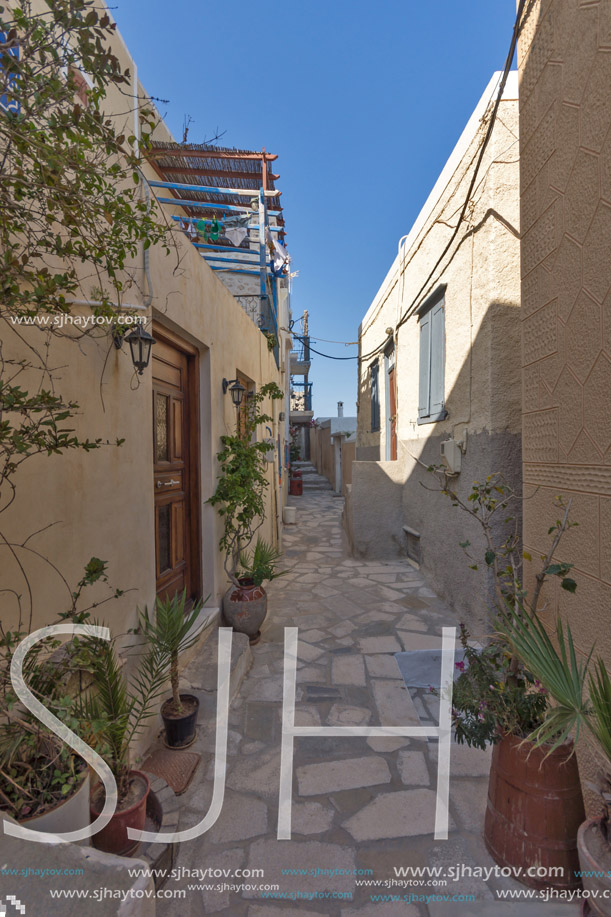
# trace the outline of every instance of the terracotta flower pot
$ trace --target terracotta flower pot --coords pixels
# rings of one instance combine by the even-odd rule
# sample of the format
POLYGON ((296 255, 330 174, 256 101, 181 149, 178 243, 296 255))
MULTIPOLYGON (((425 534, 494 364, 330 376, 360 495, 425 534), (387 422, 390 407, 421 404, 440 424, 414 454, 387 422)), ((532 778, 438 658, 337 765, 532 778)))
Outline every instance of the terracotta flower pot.
POLYGON ((604 839, 600 830, 600 818, 586 820, 582 823, 577 834, 577 844, 584 891, 598 894, 594 897, 588 897, 587 902, 589 909, 588 913, 602 917, 611 917, 611 845, 604 839), (608 897, 602 897, 606 890, 608 897))
MULTIPOLYGON (((107 826, 93 836, 92 841, 93 846, 102 851, 122 856, 131 856, 139 846, 139 842, 128 837, 127 828, 142 830, 145 824, 147 799, 150 791, 150 783, 148 777, 142 772, 133 769, 130 773, 130 787, 136 798, 124 809, 117 809, 107 826)), ((92 820, 98 817, 101 813, 104 800, 103 788, 99 783, 93 793, 90 811, 92 820)))
POLYGON ((569 756, 573 745, 566 745, 549 754, 546 747, 537 748, 516 736, 506 735, 494 746, 489 784, 484 837, 487 848, 498 864, 523 870, 517 878, 524 884, 533 887, 577 888, 582 884, 578 876, 577 831, 585 816, 576 758, 569 756), (551 867, 560 867, 561 875, 549 875, 551 867), (539 868, 540 875, 527 875, 530 867, 539 868))
POLYGON ((257 644, 261 637, 260 628, 266 616, 267 610, 267 595, 262 586, 256 586, 250 579, 242 579, 239 586, 232 585, 224 596, 223 605, 223 611, 226 622, 237 632, 248 634, 251 645, 257 644))

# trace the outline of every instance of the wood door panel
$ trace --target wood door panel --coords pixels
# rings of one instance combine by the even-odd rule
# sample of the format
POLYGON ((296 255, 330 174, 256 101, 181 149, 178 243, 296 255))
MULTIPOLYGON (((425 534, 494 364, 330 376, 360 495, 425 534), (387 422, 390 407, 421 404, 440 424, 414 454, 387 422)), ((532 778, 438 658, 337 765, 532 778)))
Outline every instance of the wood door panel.
POLYGON ((186 557, 185 545, 184 541, 185 537, 185 528, 184 524, 185 506, 184 501, 172 503, 172 552, 172 565, 174 570, 185 563, 186 557))
POLYGON ((172 430, 173 434, 172 443, 172 457, 174 461, 182 461, 184 457, 183 448, 183 433, 184 419, 183 402, 173 398, 172 403, 173 417, 172 430))
POLYGON ((199 548, 199 532, 196 513, 197 489, 196 458, 197 424, 192 420, 197 397, 196 355, 163 339, 163 332, 157 331, 156 344, 153 354, 153 431, 154 453, 153 484, 156 524, 155 546, 156 558, 157 594, 163 597, 186 591, 189 601, 200 591, 198 568, 199 548))
POLYGON ((157 502, 161 502, 164 496, 169 496, 179 491, 184 493, 185 488, 183 482, 184 470, 178 471, 169 471, 159 472, 154 476, 155 480, 155 494, 158 499, 157 502))
POLYGON ((395 368, 393 367, 388 374, 390 418, 390 460, 393 461, 397 460, 397 420, 396 387, 396 381, 395 368))

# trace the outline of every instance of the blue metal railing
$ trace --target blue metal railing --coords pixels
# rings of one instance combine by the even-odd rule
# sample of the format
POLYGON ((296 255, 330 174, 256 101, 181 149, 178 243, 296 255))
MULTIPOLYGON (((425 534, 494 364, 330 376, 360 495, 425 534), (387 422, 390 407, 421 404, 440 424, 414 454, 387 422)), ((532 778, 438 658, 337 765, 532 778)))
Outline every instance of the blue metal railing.
POLYGON ((312 387, 313 383, 309 382, 296 382, 291 379, 291 410, 312 411, 312 387), (299 406, 301 403, 303 406, 299 406))

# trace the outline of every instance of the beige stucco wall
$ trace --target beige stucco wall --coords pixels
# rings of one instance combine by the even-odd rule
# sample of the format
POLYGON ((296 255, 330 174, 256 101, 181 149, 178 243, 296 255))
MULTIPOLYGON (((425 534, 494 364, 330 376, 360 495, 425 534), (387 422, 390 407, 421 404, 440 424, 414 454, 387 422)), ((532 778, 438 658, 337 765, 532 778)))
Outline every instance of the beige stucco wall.
MULTIPOLYGON (((608 623, 611 598, 611 282, 611 6, 608 2, 581 4, 548 0, 534 3, 519 44, 520 94, 523 332, 524 543, 535 558, 546 551, 548 524, 559 516, 552 503, 557 494, 573 501, 571 515, 579 525, 565 536, 556 557, 575 564, 574 576, 579 585, 574 596, 556 588, 548 590, 546 611, 550 624, 558 610, 570 623, 580 648, 587 651, 595 641, 597 650, 611 666, 611 630, 608 623)), ((593 779, 595 769, 589 757, 580 758, 583 777, 593 779)))
MULTIPOLYGON (((136 623, 137 609, 153 603, 155 594, 152 411, 152 368, 135 377, 127 345, 117 352, 107 330, 92 338, 84 338, 78 345, 68 338, 51 338, 48 363, 55 368, 56 392, 80 405, 75 426, 80 438, 126 439, 120 448, 111 445, 89 453, 75 450, 60 456, 32 458, 18 474, 16 502, 1 518, 1 531, 13 543, 20 543, 33 532, 43 530, 22 550, 0 549, 0 586, 28 595, 19 563, 25 567, 34 598, 33 627, 54 621, 69 605, 67 586, 73 588, 92 554, 107 561, 109 585, 127 590, 125 595, 94 611, 117 635, 136 623), (47 559, 56 569, 39 559, 38 554, 47 559)), ((214 493, 221 434, 234 432, 236 415, 229 394, 223 395, 222 380, 235 378, 238 371, 259 386, 272 379, 286 391, 287 374, 278 370, 263 335, 185 237, 177 231, 169 256, 160 247, 149 250, 152 300, 147 315, 197 348, 200 356, 201 504, 203 591, 209 606, 218 606, 227 584, 218 543, 222 527, 217 513, 204 502, 214 493)), ((268 467, 267 518, 260 534, 277 543, 285 483, 280 488, 277 452, 268 467)), ((22 328, 19 335, 9 332, 3 342, 4 356, 33 356, 28 346, 44 346, 44 332, 22 328)), ((124 302, 142 306, 147 292, 142 252, 126 268, 134 283, 124 294, 124 302)), ((5 628, 16 626, 18 597, 5 593, 2 597, 2 620, 5 628)), ((267 405, 274 418, 273 435, 281 434, 283 454, 286 423, 279 423, 279 413, 287 408, 282 401, 267 405)), ((110 92, 106 106, 109 113, 126 111, 125 95, 110 92)), ((134 64, 118 34, 113 49, 134 74, 134 64)), ((87 300, 95 298, 93 283, 84 279, 80 295, 87 300)), ((108 593, 101 583, 89 593, 97 602, 108 593)), ((172 139, 166 127, 160 123, 156 137, 172 139)), ((281 369, 287 366, 287 344, 283 340, 281 369)), ((142 169, 149 178, 157 177, 146 163, 142 169)), ((88 314, 88 309, 74 306, 74 313, 88 314)), ((166 207, 167 214, 181 209, 166 207)))
POLYGON ((330 427, 310 427, 309 431, 310 451, 310 459, 318 472, 328 478, 334 488, 335 486, 335 466, 333 446, 331 440, 331 434, 330 427))
POLYGON ((356 449, 356 441, 344 442, 342 449, 342 470, 343 492, 346 493, 346 488, 352 485, 352 466, 355 459, 356 449))
POLYGON ((367 355, 395 339, 398 417, 398 459, 392 462, 387 451, 388 383, 384 354, 362 358, 359 367, 358 432, 347 520, 350 540, 357 556, 391 556, 406 553, 405 524, 420 533, 422 563, 440 592, 471 622, 483 623, 487 583, 476 584, 457 542, 470 539, 478 549, 477 530, 442 497, 425 491, 421 485, 432 485, 429 474, 417 463, 440 464, 440 443, 446 439, 467 440, 462 471, 453 481, 465 497, 473 480, 501 470, 516 484, 520 467, 519 273, 518 124, 517 80, 511 77, 484 157, 467 218, 440 267, 434 267, 451 236, 473 172, 473 164, 487 124, 495 81, 489 86, 403 247, 360 326, 360 355, 367 355), (440 285, 446 283, 445 300, 445 420, 418 426, 419 355, 420 328, 416 314, 389 335, 423 286, 418 305, 440 285), (375 359, 379 362, 380 432, 371 432, 370 366, 375 359))
POLYGON ((354 430, 355 418, 334 417, 319 421, 309 431, 310 453, 311 460, 318 472, 327 478, 336 492, 345 495, 347 486, 352 483, 352 464, 355 455, 356 443, 354 430))

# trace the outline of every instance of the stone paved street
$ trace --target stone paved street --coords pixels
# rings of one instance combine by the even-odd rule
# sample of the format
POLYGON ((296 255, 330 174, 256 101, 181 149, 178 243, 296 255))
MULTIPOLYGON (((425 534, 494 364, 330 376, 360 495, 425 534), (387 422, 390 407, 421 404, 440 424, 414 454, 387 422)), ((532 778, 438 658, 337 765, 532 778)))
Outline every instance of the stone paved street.
MULTIPOLYGON (((409 696, 393 654, 403 649, 433 648, 440 644, 441 626, 458 624, 450 609, 428 588, 423 576, 406 562, 363 563, 348 556, 340 527, 343 501, 328 491, 290 499, 297 508, 297 525, 284 527, 285 562, 291 573, 269 585, 269 611, 261 642, 252 649, 253 663, 230 710, 229 756, 225 800, 219 820, 206 836, 182 845, 177 865, 191 868, 264 869, 264 878, 224 880, 230 883, 279 884, 281 893, 342 893, 343 899, 262 900, 260 890, 191 890, 185 902, 158 901, 157 914, 196 917, 206 914, 276 917, 281 914, 394 917, 441 917, 445 915, 577 915, 578 905, 531 903, 512 904, 496 900, 495 891, 523 887, 502 877, 489 881, 469 876, 440 887, 357 887, 359 880, 397 880, 393 867, 494 866, 481 839, 490 754, 452 745, 449 840, 433 840, 437 740, 393 738, 299 738, 295 740, 292 841, 277 841, 284 627, 299 625, 296 723, 301 725, 434 724, 435 699, 423 689, 409 696), (371 894, 475 895, 475 903, 371 902, 371 894), (337 870, 333 876, 307 874, 316 870, 337 870), (304 874, 282 875, 287 870, 304 870, 304 874)), ((214 729, 211 716, 193 749, 205 753, 196 780, 184 797, 181 828, 199 822, 207 810, 212 790, 214 729)), ((187 679, 198 685, 198 659, 187 668, 187 679)), ((166 888, 187 888, 194 880, 183 879, 166 888)))

